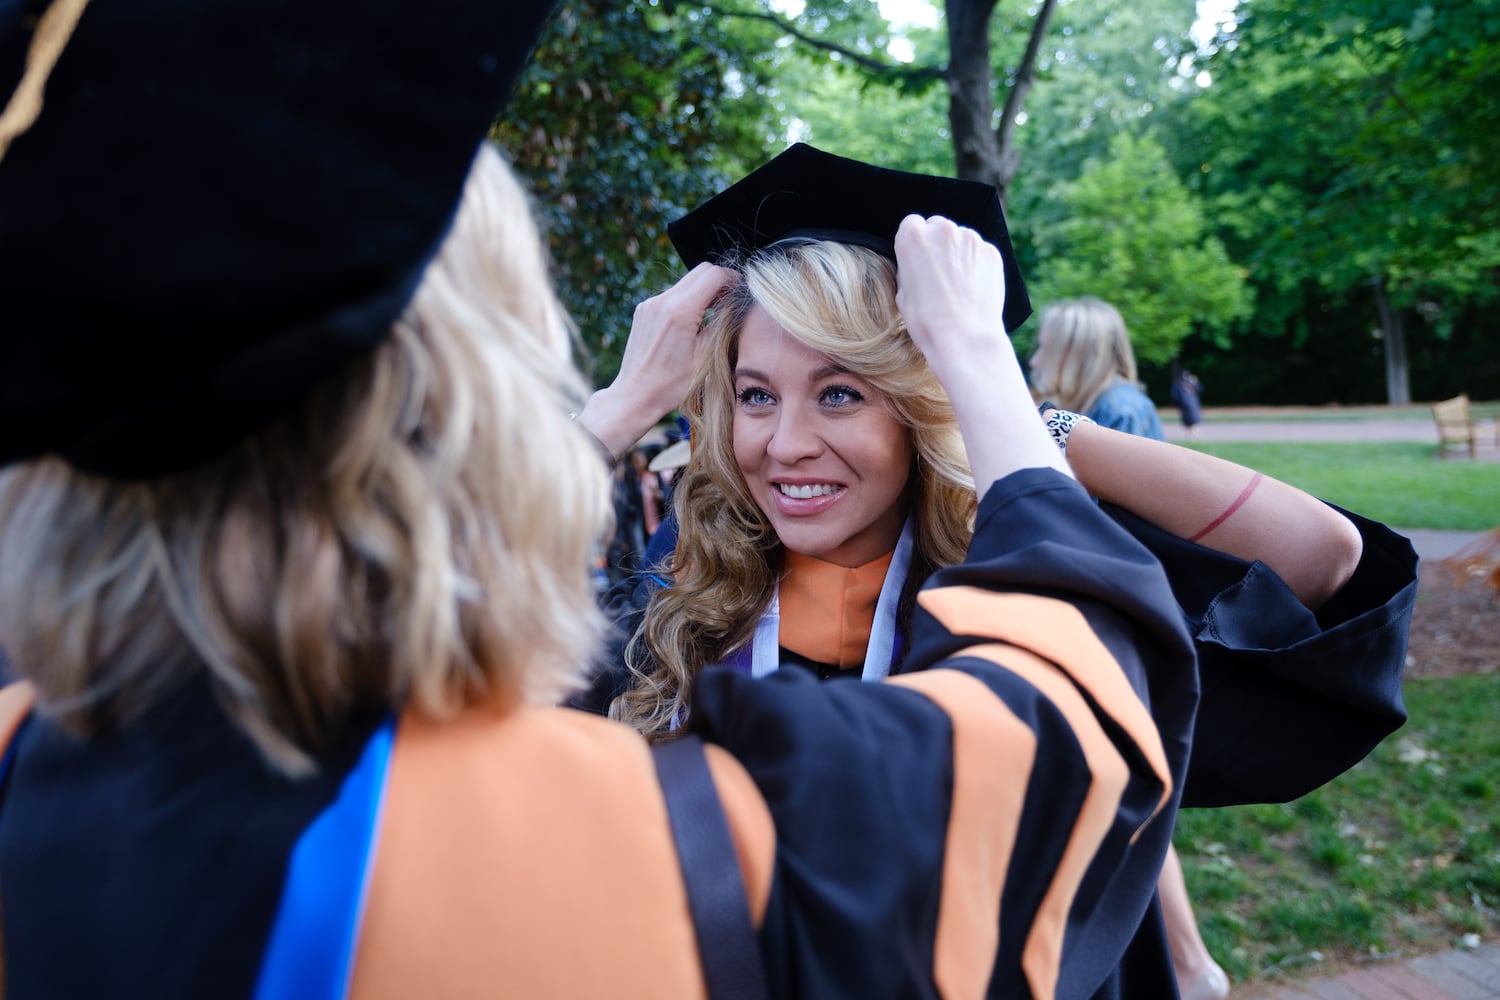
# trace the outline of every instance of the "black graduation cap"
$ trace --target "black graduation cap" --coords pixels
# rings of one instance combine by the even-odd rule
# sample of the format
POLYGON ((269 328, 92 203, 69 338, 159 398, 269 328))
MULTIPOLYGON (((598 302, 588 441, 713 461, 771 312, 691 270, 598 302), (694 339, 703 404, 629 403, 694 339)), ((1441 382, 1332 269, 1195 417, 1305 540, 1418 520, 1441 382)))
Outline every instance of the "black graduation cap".
POLYGON ((24 103, 15 93, 41 84, 41 111, 12 138, 0 130, 0 462, 56 453, 82 469, 126 479, 180 471, 213 457, 299 402, 320 381, 385 338, 450 225, 471 163, 556 0, 15 0, 0 4, 0 107, 24 103), (45 39, 71 13, 78 19, 49 67, 45 39))
POLYGON ((681 259, 690 267, 760 249, 791 236, 833 240, 872 248, 894 260, 893 238, 907 214, 940 215, 973 229, 1000 250, 1004 262, 1006 289, 1003 323, 1011 333, 1031 315, 1031 305, 1014 255, 997 189, 984 183, 886 169, 834 155, 800 142, 667 227, 681 259))

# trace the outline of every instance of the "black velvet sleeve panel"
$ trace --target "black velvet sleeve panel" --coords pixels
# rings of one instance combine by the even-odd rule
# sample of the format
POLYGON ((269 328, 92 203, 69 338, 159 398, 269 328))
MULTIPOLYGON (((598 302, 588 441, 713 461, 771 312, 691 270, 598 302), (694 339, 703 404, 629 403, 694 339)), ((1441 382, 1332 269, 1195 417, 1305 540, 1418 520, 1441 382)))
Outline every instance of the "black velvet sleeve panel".
POLYGON ((1352 579, 1315 614, 1300 604, 1277 574, 1262 563, 1244 561, 1166 533, 1121 509, 1106 504, 1101 507, 1160 558, 1197 646, 1202 697, 1183 805, 1206 806, 1293 799, 1325 783, 1354 764, 1406 720, 1401 681, 1416 586, 1417 558, 1408 540, 1380 524, 1341 510, 1361 530, 1364 553, 1352 579))

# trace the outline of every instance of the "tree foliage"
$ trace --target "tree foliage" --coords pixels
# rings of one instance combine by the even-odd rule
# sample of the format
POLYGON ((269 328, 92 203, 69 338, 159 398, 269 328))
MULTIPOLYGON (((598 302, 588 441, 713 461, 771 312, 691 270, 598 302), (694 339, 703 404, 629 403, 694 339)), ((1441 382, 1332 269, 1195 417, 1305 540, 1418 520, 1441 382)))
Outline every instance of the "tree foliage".
POLYGON ((1178 178, 1159 143, 1121 131, 1113 138, 1105 155, 1088 161, 1078 179, 1060 183, 1052 196, 1065 213, 1061 221, 1037 234, 1037 250, 1043 262, 1032 282, 1032 298, 1038 305, 1080 295, 1095 295, 1113 303, 1127 320, 1136 354, 1145 362, 1169 363, 1182 340, 1195 330, 1221 331, 1250 311, 1250 299, 1240 270, 1229 258, 1221 241, 1205 232, 1207 225, 1199 204, 1178 178))
POLYGON ((997 0, 945 0, 946 47, 933 51, 922 62, 902 63, 888 55, 889 27, 874 0, 808 0, 795 15, 782 14, 770 0, 713 0, 704 8, 724 18, 750 20, 770 25, 792 43, 823 54, 872 81, 894 86, 901 93, 920 94, 940 80, 946 89, 948 126, 957 176, 992 183, 1004 197, 1020 163, 1015 148, 1015 129, 1034 79, 1038 54, 1058 0, 1045 0, 1021 22, 1027 25, 1023 48, 1007 55, 1004 72, 996 73, 992 42, 997 26, 1010 24, 995 18, 997 0))
POLYGON ((1387 345, 1389 391, 1396 402, 1405 390, 1405 332, 1445 338, 1468 307, 1495 295, 1500 245, 1500 104, 1478 97, 1500 88, 1500 7, 1493 1, 1440 8, 1420 0, 1336 0, 1313 7, 1284 0, 1246 0, 1239 29, 1225 38, 1211 64, 1216 84, 1195 103, 1180 132, 1179 163, 1203 192, 1232 252, 1245 263, 1261 297, 1256 327, 1263 334, 1283 330, 1299 340, 1320 331, 1330 304, 1362 312, 1387 345))
POLYGON ((756 91, 757 79, 740 46, 698 9, 662 3, 567 0, 555 15, 495 135, 531 191, 552 253, 559 291, 581 331, 602 383, 614 375, 635 305, 670 284, 681 272, 667 235, 666 225, 722 188, 744 162, 758 163, 768 129, 766 104, 756 91))
POLYGON ((1193 0, 1058 0, 1045 31, 1037 31, 1044 6, 949 0, 934 28, 902 28, 910 61, 889 54, 894 34, 873 0, 711 0, 691 5, 669 0, 568 0, 499 135, 539 197, 565 297, 609 377, 634 305, 681 273, 664 235, 666 223, 801 137, 838 154, 921 172, 963 174, 963 134, 954 128, 955 40, 985 29, 986 129, 1011 142, 1006 191, 1012 234, 1038 303, 1084 291, 1119 301, 1140 338, 1147 374, 1186 328, 1186 361, 1210 379, 1217 401, 1376 399, 1386 345, 1407 334, 1413 382, 1428 397, 1500 384, 1500 367, 1485 335, 1500 314, 1496 275, 1500 268, 1500 103, 1486 99, 1500 81, 1500 0, 1478 0, 1449 10, 1418 0, 1334 0, 1314 8, 1284 0, 1246 0, 1207 64, 1188 38, 1193 0), (1224 269, 1230 259, 1248 279, 1253 297, 1224 269), (1030 67, 1025 106, 1009 100, 1030 67), (1201 68, 1215 76, 1207 90, 1191 82, 1201 68), (1178 182, 1148 139, 1166 148, 1178 182))

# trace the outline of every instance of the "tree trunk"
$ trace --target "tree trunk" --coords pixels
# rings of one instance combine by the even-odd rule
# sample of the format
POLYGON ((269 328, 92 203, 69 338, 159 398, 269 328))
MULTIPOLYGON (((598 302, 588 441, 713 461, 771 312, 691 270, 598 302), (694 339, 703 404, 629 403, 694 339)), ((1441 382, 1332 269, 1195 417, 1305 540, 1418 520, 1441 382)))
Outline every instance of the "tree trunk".
POLYGON ((1025 99, 1035 80, 1035 67, 1057 0, 1044 0, 1033 22, 1025 53, 1010 82, 1003 109, 996 124, 993 91, 994 68, 991 61, 990 33, 996 0, 947 0, 946 11, 949 51, 948 87, 950 94, 949 120, 954 146, 957 177, 990 183, 999 190, 1002 204, 1021 163, 1015 141, 1016 120, 1024 108, 1025 99))
POLYGON ((1036 76, 1036 65, 1050 22, 1057 5, 1057 0, 1044 0, 1032 23, 1027 46, 1010 86, 996 131, 1000 152, 1003 183, 999 185, 1003 204, 1008 186, 1020 169, 1020 159, 1015 140, 1017 121, 1036 76))
POLYGON ((955 154, 957 177, 990 183, 1000 189, 1003 201, 1009 178, 1004 176, 999 138, 993 126, 994 110, 989 26, 997 0, 949 0, 946 4, 946 23, 949 47, 948 87, 950 96, 949 117, 955 154))
POLYGON ((1404 316, 1400 310, 1392 309, 1381 277, 1377 276, 1371 282, 1381 321, 1385 348, 1384 353, 1387 390, 1387 401, 1391 406, 1411 403, 1409 373, 1404 326, 1404 316))

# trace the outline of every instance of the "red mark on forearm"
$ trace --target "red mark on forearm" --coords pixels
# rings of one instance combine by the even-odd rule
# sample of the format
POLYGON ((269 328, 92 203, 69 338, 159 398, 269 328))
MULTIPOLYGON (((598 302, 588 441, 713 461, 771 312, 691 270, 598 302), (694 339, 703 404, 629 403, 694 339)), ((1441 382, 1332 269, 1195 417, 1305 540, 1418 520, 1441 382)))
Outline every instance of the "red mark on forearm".
POLYGON ((1192 542, 1196 542, 1219 526, 1244 505, 1258 487, 1263 478, 1263 474, 1256 472, 1250 481, 1235 500, 1230 504, 1228 508, 1201 530, 1188 539, 1192 542))

